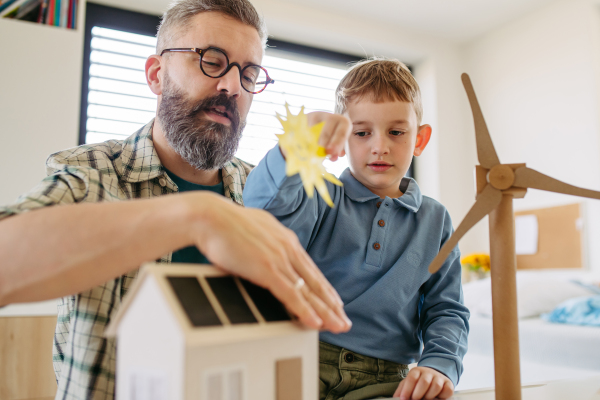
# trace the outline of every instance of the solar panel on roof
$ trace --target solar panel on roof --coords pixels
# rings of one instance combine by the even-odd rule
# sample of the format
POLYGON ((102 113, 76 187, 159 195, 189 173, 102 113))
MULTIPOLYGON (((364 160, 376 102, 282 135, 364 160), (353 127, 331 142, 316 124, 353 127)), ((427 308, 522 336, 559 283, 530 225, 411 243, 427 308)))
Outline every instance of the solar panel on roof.
POLYGON ((175 277, 171 276, 167 278, 190 321, 194 327, 209 326, 217 326, 222 324, 209 301, 196 276, 186 277, 175 277))
POLYGON ((232 324, 253 323, 257 323, 258 322, 250 309, 232 276, 226 276, 222 277, 207 277, 205 278, 229 319, 232 324))
POLYGON ((240 279, 248 294, 265 320, 269 322, 284 321, 289 321, 291 319, 285 308, 271 293, 271 292, 248 281, 240 279))

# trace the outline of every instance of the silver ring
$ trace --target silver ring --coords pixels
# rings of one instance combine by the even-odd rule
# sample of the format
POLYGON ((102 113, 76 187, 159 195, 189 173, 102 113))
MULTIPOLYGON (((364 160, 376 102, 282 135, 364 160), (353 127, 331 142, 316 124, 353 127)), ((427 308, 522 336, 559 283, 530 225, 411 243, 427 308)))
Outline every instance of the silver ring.
POLYGON ((294 289, 296 290, 300 290, 305 284, 305 282, 303 278, 299 277, 296 281, 294 285, 294 289))

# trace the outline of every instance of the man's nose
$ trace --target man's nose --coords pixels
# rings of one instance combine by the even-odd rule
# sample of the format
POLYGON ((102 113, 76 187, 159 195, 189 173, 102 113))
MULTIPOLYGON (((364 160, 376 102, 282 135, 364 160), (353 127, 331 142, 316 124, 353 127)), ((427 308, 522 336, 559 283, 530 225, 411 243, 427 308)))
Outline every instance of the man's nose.
POLYGON ((218 92, 226 92, 230 96, 235 97, 239 97, 243 89, 241 86, 241 69, 237 64, 233 64, 227 73, 218 79, 217 88, 218 92))

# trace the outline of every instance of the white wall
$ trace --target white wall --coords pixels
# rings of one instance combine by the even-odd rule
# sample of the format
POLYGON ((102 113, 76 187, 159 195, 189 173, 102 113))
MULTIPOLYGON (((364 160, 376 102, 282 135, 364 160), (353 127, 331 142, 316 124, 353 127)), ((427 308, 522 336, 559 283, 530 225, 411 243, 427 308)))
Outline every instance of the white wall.
MULTIPOLYGON (((500 160, 504 163, 526 162, 528 166, 553 177, 578 186, 600 190, 600 138, 598 92, 599 77, 598 58, 600 51, 598 40, 600 36, 599 11, 594 2, 586 0, 560 0, 538 11, 493 31, 465 46, 463 50, 466 70, 470 74, 500 160)), ((574 197, 533 190, 529 190, 525 199, 515 201, 515 210, 549 206, 583 201, 574 197)), ((469 251, 488 249, 488 234, 486 221, 469 234, 469 251)), ((588 243, 597 243, 600 236, 595 231, 599 228, 598 203, 589 201, 587 227, 590 232, 588 243)), ((474 133, 471 121, 466 132, 469 152, 474 148, 474 133)), ((600 270, 600 254, 592 251, 589 259, 591 267, 600 270)))
MULTIPOLYGON (((45 161, 49 154, 78 144, 83 37, 82 23, 77 31, 41 25, 28 22, 0 19, 0 48, 3 56, 0 65, 0 171, 4 177, 0 194, 0 204, 10 204, 18 196, 35 186, 45 176, 45 161)), ((79 21, 83 20, 85 3, 81 2, 79 21)))

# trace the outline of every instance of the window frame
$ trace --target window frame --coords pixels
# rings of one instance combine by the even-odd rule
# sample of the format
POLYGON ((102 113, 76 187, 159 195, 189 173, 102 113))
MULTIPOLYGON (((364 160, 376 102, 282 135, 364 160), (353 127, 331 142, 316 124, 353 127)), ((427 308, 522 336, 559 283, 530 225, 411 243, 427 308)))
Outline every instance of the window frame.
POLYGON ((86 5, 86 12, 83 61, 80 120, 79 145, 85 144, 87 128, 87 118, 89 87, 90 73, 90 63, 92 32, 93 26, 100 26, 106 28, 125 31, 143 35, 156 36, 156 30, 160 23, 160 17, 153 15, 115 8, 88 2, 86 5))

